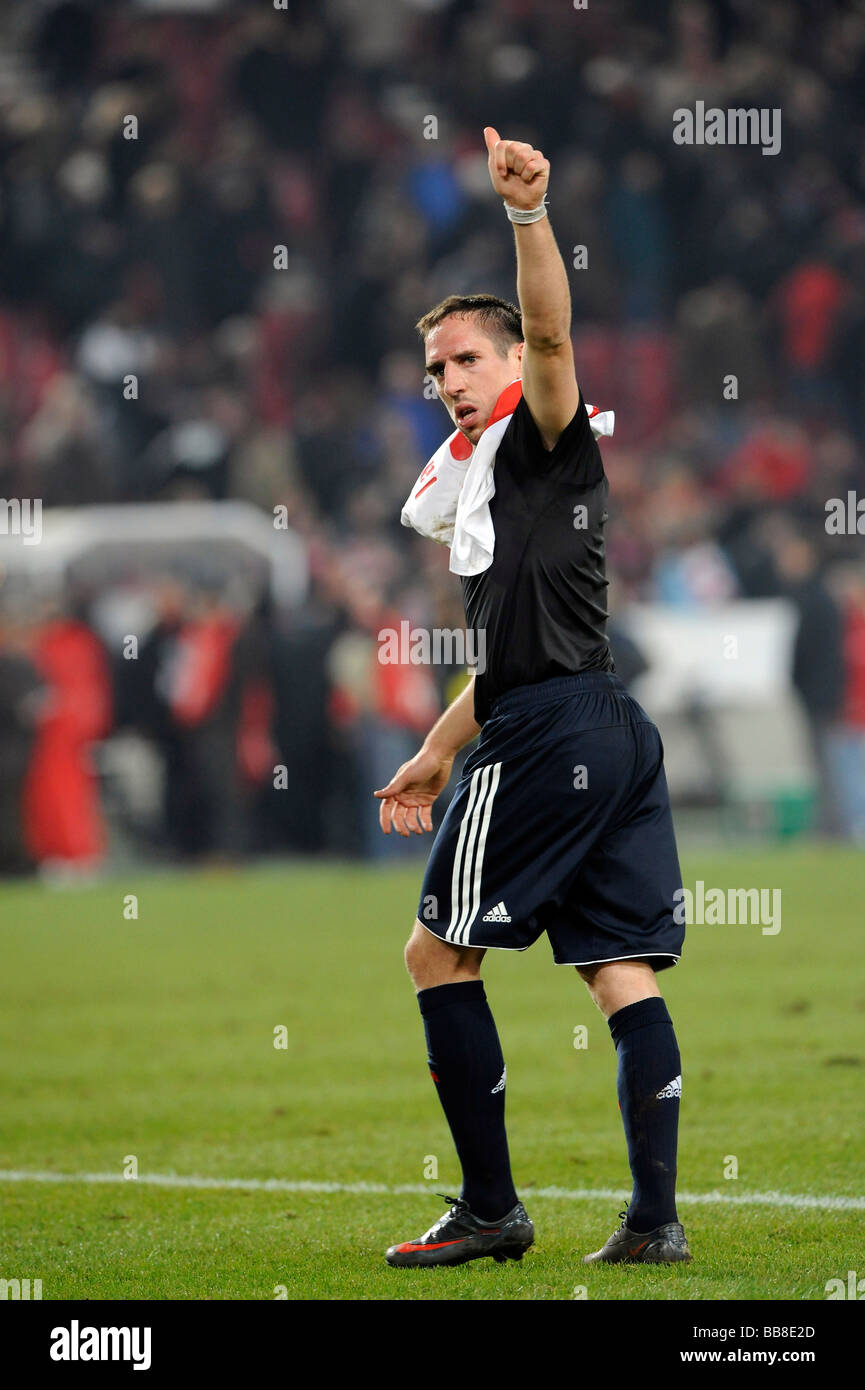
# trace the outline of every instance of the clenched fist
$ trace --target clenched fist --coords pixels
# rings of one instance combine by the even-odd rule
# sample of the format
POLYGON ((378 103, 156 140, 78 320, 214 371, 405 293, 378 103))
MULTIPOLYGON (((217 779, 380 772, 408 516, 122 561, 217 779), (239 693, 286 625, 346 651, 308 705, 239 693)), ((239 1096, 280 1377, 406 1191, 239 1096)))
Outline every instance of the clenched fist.
POLYGON ((524 210, 534 209, 542 203, 547 187, 549 176, 549 162, 542 153, 527 143, 502 139, 494 127, 484 127, 484 135, 488 152, 488 165, 493 188, 510 206, 524 210))

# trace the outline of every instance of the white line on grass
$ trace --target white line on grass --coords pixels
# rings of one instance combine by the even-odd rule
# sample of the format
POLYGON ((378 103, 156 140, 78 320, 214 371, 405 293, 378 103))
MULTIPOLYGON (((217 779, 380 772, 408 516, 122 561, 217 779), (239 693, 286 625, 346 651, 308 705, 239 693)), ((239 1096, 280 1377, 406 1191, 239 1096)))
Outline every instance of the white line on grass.
MULTIPOLYGON (((22 1170, 0 1170, 0 1183, 32 1182, 39 1183, 120 1184, 130 1182, 167 1188, 201 1190, 243 1190, 247 1191, 369 1195, 425 1194, 435 1190, 428 1184, 404 1184, 392 1185, 362 1181, 348 1183, 308 1180, 215 1178, 169 1174, 140 1174, 136 1179, 126 1178, 121 1173, 68 1173, 22 1170)), ((865 1197, 821 1194, 796 1194, 773 1191, 732 1193, 715 1190, 707 1193, 677 1193, 677 1201, 683 1205, 759 1206, 813 1210, 865 1211, 865 1197)), ((624 1201, 622 1189, 577 1189, 549 1186, 523 1189, 525 1199, 544 1198, 577 1201, 624 1201)))

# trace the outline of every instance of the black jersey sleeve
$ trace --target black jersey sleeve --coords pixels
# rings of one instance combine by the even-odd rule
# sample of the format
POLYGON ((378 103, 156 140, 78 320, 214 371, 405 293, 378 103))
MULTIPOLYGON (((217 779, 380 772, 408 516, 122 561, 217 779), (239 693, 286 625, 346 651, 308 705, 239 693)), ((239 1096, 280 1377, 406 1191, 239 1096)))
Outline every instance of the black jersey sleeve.
POLYGON ((581 481, 596 482, 603 476, 603 467, 599 450, 592 432, 586 407, 581 395, 578 407, 572 419, 562 432, 552 450, 546 449, 537 425, 524 398, 521 398, 514 412, 512 442, 516 451, 534 469, 561 472, 569 477, 579 476, 581 481))

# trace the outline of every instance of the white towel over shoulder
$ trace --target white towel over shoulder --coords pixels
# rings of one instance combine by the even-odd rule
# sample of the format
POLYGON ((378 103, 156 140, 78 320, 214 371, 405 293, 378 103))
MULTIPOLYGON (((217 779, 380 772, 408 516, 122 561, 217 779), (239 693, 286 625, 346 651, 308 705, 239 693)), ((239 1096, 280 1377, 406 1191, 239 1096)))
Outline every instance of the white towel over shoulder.
MULTIPOLYGON (((517 380, 509 385, 499 398, 488 423, 474 449, 459 429, 453 432, 431 458, 419 476, 401 512, 401 523, 427 537, 450 547, 450 570, 457 575, 473 575, 485 571, 493 561, 495 539, 490 503, 495 493, 494 466, 496 452, 521 397, 521 382, 517 380)), ((586 404, 594 437, 613 435, 615 412, 602 412, 586 404)))

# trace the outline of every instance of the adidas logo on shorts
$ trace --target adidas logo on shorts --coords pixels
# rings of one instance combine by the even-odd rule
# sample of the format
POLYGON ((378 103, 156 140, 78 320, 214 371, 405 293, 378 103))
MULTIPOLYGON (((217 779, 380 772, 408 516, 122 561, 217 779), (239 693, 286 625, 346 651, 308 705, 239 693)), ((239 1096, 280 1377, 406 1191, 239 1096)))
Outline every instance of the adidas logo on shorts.
POLYGON ((511 916, 507 912, 504 902, 500 901, 492 910, 483 916, 483 922, 511 922, 511 916))

